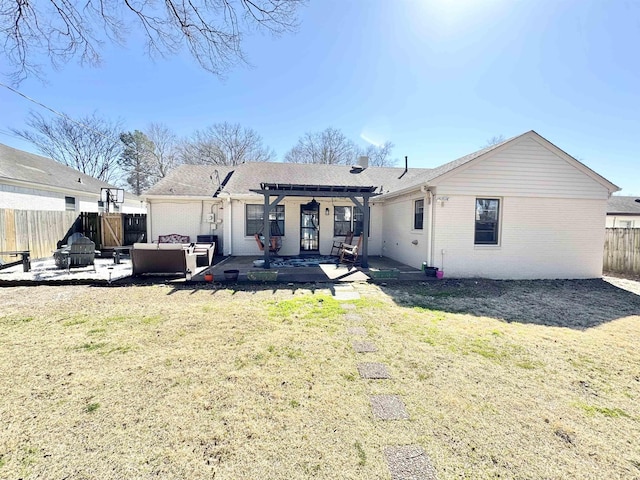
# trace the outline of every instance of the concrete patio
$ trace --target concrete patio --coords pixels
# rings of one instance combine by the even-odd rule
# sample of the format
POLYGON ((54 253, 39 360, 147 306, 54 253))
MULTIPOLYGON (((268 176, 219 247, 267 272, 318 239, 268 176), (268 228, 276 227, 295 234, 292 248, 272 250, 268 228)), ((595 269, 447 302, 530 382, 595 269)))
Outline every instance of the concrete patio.
MULTIPOLYGON (((419 270, 384 257, 369 257, 369 268, 349 265, 323 264, 311 267, 298 266, 294 267, 276 267, 268 269, 254 266, 254 261, 263 259, 263 256, 248 256, 236 257, 232 256, 217 259, 212 269, 214 277, 214 282, 227 282, 224 271, 238 270, 238 282, 256 282, 273 281, 286 283, 311 282, 328 282, 332 283, 366 281, 405 280, 425 280, 425 273, 419 270)), ((194 276, 194 280, 204 279, 202 272, 194 276)))
POLYGON ((311 267, 291 267, 266 269, 254 266, 254 261, 261 260, 263 256, 215 257, 213 268, 199 267, 189 280, 179 275, 147 275, 136 278, 131 277, 132 270, 129 258, 125 255, 117 265, 112 258, 95 258, 95 269, 91 266, 67 270, 57 268, 52 258, 32 260, 30 272, 23 272, 22 265, 0 270, 0 286, 40 284, 110 284, 164 282, 183 282, 205 283, 204 272, 209 270, 214 274, 213 283, 220 284, 276 282, 288 283, 328 282, 332 283, 373 281, 380 282, 396 280, 423 280, 431 278, 425 276, 424 272, 384 257, 370 257, 368 269, 350 265, 323 264, 311 267), (224 273, 229 270, 237 270, 237 280, 227 279, 224 273))

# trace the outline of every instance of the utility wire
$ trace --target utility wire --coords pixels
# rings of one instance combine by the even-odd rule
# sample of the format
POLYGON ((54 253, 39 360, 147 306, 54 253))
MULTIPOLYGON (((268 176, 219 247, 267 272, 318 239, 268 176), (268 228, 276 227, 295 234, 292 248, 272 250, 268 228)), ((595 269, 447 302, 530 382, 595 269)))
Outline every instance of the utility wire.
POLYGON ((29 101, 46 109, 59 116, 64 118, 69 121, 75 124, 93 132, 98 135, 106 139, 110 139, 109 137, 87 125, 72 118, 67 115, 52 108, 40 102, 1 82, 0 81, 0 86, 4 87, 29 101))

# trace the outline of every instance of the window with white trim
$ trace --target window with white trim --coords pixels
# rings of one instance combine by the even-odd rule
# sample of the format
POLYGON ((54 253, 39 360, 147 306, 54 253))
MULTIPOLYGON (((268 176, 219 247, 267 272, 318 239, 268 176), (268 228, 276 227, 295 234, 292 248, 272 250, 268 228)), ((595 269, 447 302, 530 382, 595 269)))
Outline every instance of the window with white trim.
MULTIPOLYGON (((334 206, 334 237, 341 237, 346 236, 347 232, 352 231, 356 237, 360 236, 363 232, 364 212, 361 208, 348 206, 334 206)), ((370 233, 370 220, 369 222, 369 235, 370 233)))
POLYGON ((65 196, 65 210, 68 211, 75 211, 76 209, 76 201, 75 197, 73 197, 65 196))
MULTIPOLYGON (((262 233, 264 226, 264 205, 247 204, 245 207, 245 236, 252 236, 256 233, 262 233)), ((285 205, 277 205, 272 208, 269 214, 269 219, 271 227, 270 235, 276 235, 283 236, 285 231, 285 205)))
POLYGON ((495 198, 477 198, 475 210, 475 236, 474 241, 475 245, 498 245, 499 241, 499 212, 500 200, 495 198))
POLYGON ((424 198, 419 200, 415 200, 414 205, 414 219, 413 228, 416 230, 423 230, 424 214, 424 198))

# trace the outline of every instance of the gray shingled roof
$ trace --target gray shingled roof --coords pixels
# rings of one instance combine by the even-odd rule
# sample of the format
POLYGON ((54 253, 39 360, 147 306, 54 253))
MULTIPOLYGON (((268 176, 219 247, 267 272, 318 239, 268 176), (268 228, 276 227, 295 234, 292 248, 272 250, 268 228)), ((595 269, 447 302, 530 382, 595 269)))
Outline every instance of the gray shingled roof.
POLYGON ((308 185, 361 186, 372 186, 377 188, 376 193, 391 193, 413 188, 431 181, 498 148, 519 138, 534 132, 529 131, 459 158, 436 168, 410 168, 403 176, 404 168, 378 167, 370 167, 360 171, 354 171, 351 166, 315 164, 297 164, 273 162, 264 162, 246 163, 232 167, 222 166, 182 165, 170 173, 167 177, 147 191, 144 195, 214 196, 219 187, 214 172, 217 170, 225 191, 232 195, 250 194, 252 189, 259 189, 261 183, 308 185))
POLYGON ((219 188, 218 183, 218 177, 220 182, 224 185, 226 177, 233 171, 234 167, 209 165, 181 165, 170 172, 168 176, 162 179, 155 185, 145 192, 145 195, 165 195, 194 196, 198 197, 205 196, 213 196, 219 188), (214 174, 217 170, 218 174, 214 174))
POLYGON ((301 164, 270 162, 245 163, 234 167, 209 165, 181 165, 158 183, 145 192, 145 195, 212 196, 218 186, 214 172, 218 171, 221 183, 229 175, 223 190, 233 195, 250 193, 250 189, 258 189, 261 183, 293 183, 303 185, 370 186, 377 187, 376 193, 389 193, 422 184, 448 172, 516 138, 513 138, 470 154, 436 168, 410 168, 403 176, 404 168, 392 167, 369 167, 361 171, 354 170, 352 166, 317 164, 301 164))
POLYGON ((609 198, 607 210, 607 214, 611 215, 616 214, 640 215, 640 204, 634 200, 640 199, 640 197, 626 196, 622 196, 614 195, 609 198))
MULTIPOLYGON (((52 159, 30 153, 0 144, 0 178, 27 182, 36 187, 41 186, 45 188, 48 186, 99 195, 102 188, 115 188, 115 186, 99 180, 60 163, 52 159)), ((127 198, 138 198, 132 194, 126 193, 127 198)))
POLYGON ((223 191, 228 192, 233 195, 250 194, 250 190, 260 188, 260 183, 292 183, 306 185, 369 186, 381 187, 386 192, 410 186, 421 182, 431 169, 411 169, 401 178, 404 168, 378 167, 370 167, 356 173, 351 166, 333 165, 280 163, 276 162, 255 162, 242 164, 232 167, 224 166, 182 165, 146 192, 146 195, 212 196, 219 186, 214 173, 217 169, 221 181, 224 185, 223 191))

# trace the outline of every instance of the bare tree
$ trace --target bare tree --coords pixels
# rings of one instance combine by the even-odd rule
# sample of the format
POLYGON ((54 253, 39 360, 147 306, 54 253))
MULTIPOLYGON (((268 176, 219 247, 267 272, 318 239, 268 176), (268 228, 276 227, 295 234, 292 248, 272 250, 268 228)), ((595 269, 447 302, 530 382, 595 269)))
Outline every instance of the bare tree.
POLYGON ((118 136, 122 129, 119 121, 115 122, 99 117, 96 113, 74 120, 67 116, 46 119, 38 113, 30 112, 25 122, 32 130, 20 130, 9 128, 13 133, 25 139, 35 145, 41 153, 57 161, 103 181, 114 183, 119 182, 120 172, 117 165, 122 146, 118 136))
POLYGON ((197 130, 190 140, 183 142, 181 155, 183 163, 198 164, 235 165, 247 162, 266 161, 273 161, 276 153, 270 148, 263 146, 262 139, 258 133, 252 129, 243 127, 239 124, 230 124, 225 122, 215 124, 203 130, 197 130))
POLYGON ((358 153, 358 149, 354 142, 348 139, 340 130, 329 127, 322 132, 306 133, 299 139, 297 144, 285 155, 284 161, 291 163, 339 164, 346 165, 353 163, 358 153))
POLYGON ((391 154, 394 144, 389 141, 380 146, 370 145, 360 151, 359 155, 364 155, 369 157, 369 165, 372 166, 386 167, 393 166, 399 161, 396 159, 392 159, 391 154))
POLYGON ((486 144, 482 147, 484 148, 499 144, 505 141, 505 139, 504 135, 500 134, 501 135, 495 135, 492 137, 486 140, 486 144))
POLYGON ((159 2, 140 0, 109 1, 99 0, 54 0, 35 2, 20 0, 0 2, 0 42, 13 72, 9 72, 16 83, 32 73, 40 76, 42 67, 35 59, 45 56, 55 68, 77 57, 82 64, 99 65, 101 61, 101 49, 106 42, 123 44, 130 31, 142 32, 146 39, 146 47, 149 55, 170 55, 186 48, 202 68, 218 76, 245 59, 241 46, 244 34, 252 30, 266 31, 275 35, 296 30, 297 25, 296 10, 306 0, 166 0, 159 2))
POLYGON ((163 178, 180 163, 177 137, 166 125, 159 123, 151 123, 145 131, 146 136, 153 144, 153 149, 150 160, 151 174, 153 178, 153 184, 163 178))

